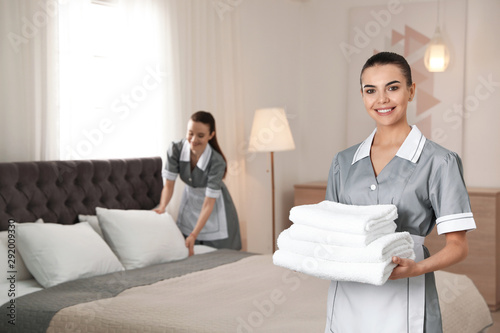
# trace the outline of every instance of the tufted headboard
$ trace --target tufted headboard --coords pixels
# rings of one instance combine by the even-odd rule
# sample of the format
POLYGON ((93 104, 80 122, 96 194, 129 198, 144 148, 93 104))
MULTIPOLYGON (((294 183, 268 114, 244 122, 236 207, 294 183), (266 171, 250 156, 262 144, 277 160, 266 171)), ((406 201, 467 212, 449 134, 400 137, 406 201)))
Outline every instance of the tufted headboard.
POLYGON ((102 207, 116 209, 151 209, 158 205, 163 185, 161 173, 162 161, 160 157, 148 158, 95 160, 48 161, 5 163, 0 163, 0 230, 7 230, 9 219, 13 219, 17 222, 32 222, 39 218, 47 222, 56 222, 62 224, 72 224, 78 221, 78 214, 95 215, 95 207, 102 207))

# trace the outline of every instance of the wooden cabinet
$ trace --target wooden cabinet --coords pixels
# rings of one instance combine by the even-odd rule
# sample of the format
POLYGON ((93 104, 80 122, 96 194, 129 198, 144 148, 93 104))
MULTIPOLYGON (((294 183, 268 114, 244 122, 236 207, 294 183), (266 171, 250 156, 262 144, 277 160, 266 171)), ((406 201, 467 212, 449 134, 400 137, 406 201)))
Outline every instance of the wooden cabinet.
POLYGON ((317 182, 312 182, 294 185, 294 206, 317 203, 325 200, 326 189, 327 181, 319 181, 317 182))
MULTIPOLYGON (((468 190, 471 203, 471 207, 477 228, 476 230, 468 232, 467 236, 469 247, 469 256, 463 261, 446 269, 448 271, 466 275, 471 278, 485 299, 491 311, 500 310, 500 189, 469 188, 468 190)), ((435 228, 430 235, 426 237, 425 244, 431 254, 438 252, 445 245, 445 235, 438 236, 435 228)), ((459 287, 455 292, 460 292, 459 287)))
MULTIPOLYGON (((500 189, 474 188, 468 188, 471 203, 471 207, 477 227, 477 229, 468 233, 469 255, 464 261, 445 269, 450 272, 467 275, 474 283, 483 296, 492 311, 500 310, 500 189)), ((326 191, 326 181, 300 184, 294 185, 294 204, 299 205, 317 203, 324 200, 326 191)), ((425 244, 431 254, 438 252, 445 244, 445 235, 438 236, 435 227, 431 234, 426 237, 425 244)), ((457 289, 452 292, 461 292, 460 286, 449 286, 457 289)))

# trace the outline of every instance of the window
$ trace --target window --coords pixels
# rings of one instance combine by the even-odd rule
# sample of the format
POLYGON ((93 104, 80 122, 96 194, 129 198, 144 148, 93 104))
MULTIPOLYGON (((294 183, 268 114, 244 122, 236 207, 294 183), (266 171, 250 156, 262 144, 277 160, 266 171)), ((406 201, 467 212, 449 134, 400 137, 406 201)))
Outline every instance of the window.
POLYGON ((164 102, 166 93, 169 89, 165 65, 161 55, 162 43, 166 43, 168 39, 162 39, 160 26, 153 6, 144 1, 90 0, 73 0, 61 6, 59 15, 60 35, 60 138, 61 146, 60 155, 62 159, 120 158, 164 155, 162 125, 167 117, 164 102))

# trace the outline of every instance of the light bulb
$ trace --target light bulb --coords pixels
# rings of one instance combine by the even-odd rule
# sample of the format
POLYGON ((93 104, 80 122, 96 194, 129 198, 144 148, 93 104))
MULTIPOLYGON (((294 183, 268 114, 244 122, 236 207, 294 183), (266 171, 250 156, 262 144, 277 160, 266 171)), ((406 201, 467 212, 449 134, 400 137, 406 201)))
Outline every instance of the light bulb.
POLYGON ((424 63, 426 67, 429 72, 441 72, 445 71, 448 66, 450 57, 448 48, 443 39, 441 35, 439 27, 437 27, 433 37, 429 43, 427 47, 424 59, 424 63))

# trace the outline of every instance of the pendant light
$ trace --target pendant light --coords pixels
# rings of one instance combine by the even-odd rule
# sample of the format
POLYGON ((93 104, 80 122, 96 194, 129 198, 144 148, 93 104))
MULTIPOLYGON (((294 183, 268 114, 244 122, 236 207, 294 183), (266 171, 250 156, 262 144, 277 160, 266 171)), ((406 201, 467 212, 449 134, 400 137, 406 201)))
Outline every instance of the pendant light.
POLYGON ((444 72, 448 66, 450 57, 448 48, 442 37, 440 29, 440 0, 437 3, 437 24, 436 29, 432 38, 427 46, 424 61, 426 67, 429 72, 444 72))

